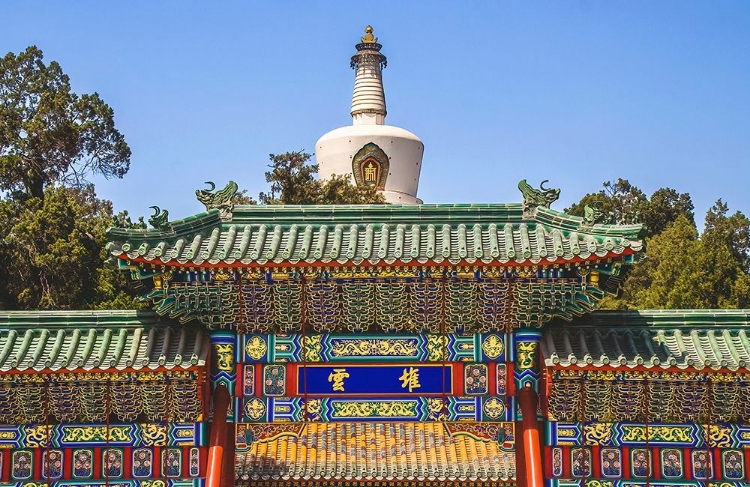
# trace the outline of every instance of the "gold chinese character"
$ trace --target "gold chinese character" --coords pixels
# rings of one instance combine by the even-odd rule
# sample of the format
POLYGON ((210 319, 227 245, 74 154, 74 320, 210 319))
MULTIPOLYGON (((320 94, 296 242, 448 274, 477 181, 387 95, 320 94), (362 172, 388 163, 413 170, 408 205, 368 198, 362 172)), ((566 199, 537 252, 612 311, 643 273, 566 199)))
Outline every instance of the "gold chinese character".
POLYGON ((404 369, 403 373, 398 379, 402 381, 401 388, 407 388, 407 386, 410 393, 414 389, 422 387, 419 381, 419 368, 410 367, 404 369))
POLYGON ((350 375, 345 368, 335 368, 328 378, 328 382, 333 382, 333 391, 344 391, 344 379, 350 377, 350 375))

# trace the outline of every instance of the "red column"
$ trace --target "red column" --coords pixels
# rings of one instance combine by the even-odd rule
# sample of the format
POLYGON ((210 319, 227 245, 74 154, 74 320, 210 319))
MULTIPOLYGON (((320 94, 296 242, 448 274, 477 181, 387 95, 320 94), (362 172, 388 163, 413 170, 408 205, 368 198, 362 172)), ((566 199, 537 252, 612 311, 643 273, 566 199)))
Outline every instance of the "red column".
POLYGON ((542 460, 542 454, 539 430, 539 424, 537 416, 538 395, 528 382, 525 387, 521 388, 517 393, 517 397, 522 416, 522 430, 521 434, 523 438, 522 453, 525 461, 526 487, 543 487, 542 460))
POLYGON ((206 476, 206 487, 222 487, 222 484, 226 485, 226 480, 222 482, 223 478, 228 477, 231 472, 230 482, 233 483, 234 479, 234 471, 226 472, 223 476, 224 451, 227 444, 227 425, 226 421, 230 398, 230 395, 227 389, 223 384, 218 384, 213 395, 213 421, 210 428, 208 458, 206 476))

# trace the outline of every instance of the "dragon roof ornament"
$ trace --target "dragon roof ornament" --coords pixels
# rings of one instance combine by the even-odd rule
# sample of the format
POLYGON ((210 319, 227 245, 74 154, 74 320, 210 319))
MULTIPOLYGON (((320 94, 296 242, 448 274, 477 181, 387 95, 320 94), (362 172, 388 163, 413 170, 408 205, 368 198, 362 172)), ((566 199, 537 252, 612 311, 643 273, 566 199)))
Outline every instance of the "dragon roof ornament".
POLYGON ((560 193, 560 189, 550 189, 542 187, 549 181, 547 180, 542 181, 538 190, 530 186, 525 179, 519 181, 518 188, 523 196, 523 214, 524 218, 532 218, 537 207, 541 206, 546 208, 550 208, 551 204, 559 198, 560 193))
POLYGON ((197 199, 205 205, 207 211, 213 209, 218 209, 220 217, 222 221, 231 220, 232 214, 234 207, 234 197, 238 190, 238 186, 236 182, 230 180, 228 184, 221 190, 214 192, 216 186, 214 182, 208 180, 205 184, 211 186, 207 189, 195 191, 197 199))

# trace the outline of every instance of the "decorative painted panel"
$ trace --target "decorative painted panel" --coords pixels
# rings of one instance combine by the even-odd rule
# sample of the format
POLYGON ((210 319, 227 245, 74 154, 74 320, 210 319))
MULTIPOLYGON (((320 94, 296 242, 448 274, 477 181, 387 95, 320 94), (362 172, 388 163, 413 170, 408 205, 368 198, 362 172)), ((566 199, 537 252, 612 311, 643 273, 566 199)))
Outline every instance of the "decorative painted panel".
POLYGON ((496 390, 497 395, 507 395, 507 367, 505 363, 497 363, 496 366, 496 377, 497 383, 496 390))
POLYGON ((268 363, 281 362, 397 362, 401 363, 418 362, 460 362, 465 361, 476 362, 505 361, 507 337, 502 333, 460 335, 455 333, 437 334, 403 334, 393 335, 371 334, 358 335, 316 334, 303 335, 298 333, 285 335, 259 335, 255 334, 239 335, 237 339, 237 361, 243 363, 264 362, 268 363))
POLYGON ((561 477, 563 474, 563 455, 562 448, 558 447, 552 448, 552 475, 555 477, 561 477))
POLYGON ((48 450, 43 452, 43 476, 51 480, 56 480, 61 478, 63 474, 63 452, 60 450, 48 450))
POLYGON ((591 451, 585 448, 577 448, 572 450, 571 457, 572 461, 571 466, 571 472, 573 477, 589 477, 591 474, 591 451))
POLYGON ((111 446, 115 447, 134 446, 201 446, 205 444, 207 436, 207 423, 171 423, 165 424, 144 423, 126 424, 94 425, 60 424, 52 425, 22 425, 0 426, 0 448, 37 448, 102 447, 111 446))
POLYGON ((73 449, 73 477, 79 479, 85 479, 90 478, 93 474, 93 449, 73 449))
MULTIPOLYGON (((548 441, 551 446, 564 445, 638 446, 651 446, 704 448, 706 444, 706 427, 698 424, 652 424, 648 425, 635 423, 581 422, 559 422, 551 421, 546 423, 548 441), (648 439, 645 437, 648 430, 648 439)), ((710 448, 750 448, 750 426, 742 426, 735 424, 715 424, 710 426, 708 438, 710 448)))
POLYGON ((267 396, 284 396, 286 392, 286 367, 283 365, 265 365, 263 369, 263 393, 267 396))
POLYGON ((414 397, 395 399, 353 398, 337 398, 333 397, 309 398, 306 406, 303 397, 285 398, 244 398, 242 406, 244 422, 276 422, 382 420, 388 418, 395 421, 510 421, 509 412, 502 401, 496 397, 473 397, 451 396, 444 399, 440 397, 414 397))
POLYGON ((153 468, 153 451, 149 448, 133 449, 132 472, 133 477, 146 478, 152 476, 153 468))
POLYGON ((190 448, 189 465, 189 475, 192 477, 198 477, 200 474, 200 452, 199 448, 190 448))
POLYGON ((669 449, 665 449, 661 451, 661 456, 660 460, 662 476, 669 478, 679 478, 683 476, 683 454, 682 450, 671 448, 669 449))
POLYGON ((18 451, 14 451, 12 455, 11 474, 12 478, 16 480, 23 480, 31 478, 33 471, 33 452, 28 450, 20 450, 18 451))
POLYGON ((651 451, 643 448, 635 448, 630 451, 631 475, 635 477, 652 477, 652 470, 651 466, 653 463, 651 451))
POLYGON ((604 477, 617 478, 622 477, 622 462, 620 449, 615 448, 603 448, 601 451, 601 472, 604 477))
POLYGON ((180 477, 182 468, 182 450, 175 448, 167 448, 162 451, 161 463, 162 467, 161 473, 164 477, 180 477))
POLYGON ((743 456, 743 452, 740 450, 730 450, 722 452, 722 466, 724 478, 740 480, 745 478, 745 474, 743 456))
POLYGON ((250 396, 254 395, 255 389, 255 369, 253 365, 245 365, 243 375, 243 394, 246 396, 250 396))
POLYGON ((690 454, 692 469, 692 476, 696 479, 707 479, 713 477, 712 461, 710 453, 705 448, 700 450, 693 450, 690 454))
POLYGON ((102 451, 102 472, 101 474, 103 478, 119 478, 123 476, 124 465, 123 450, 116 448, 109 448, 102 451))
POLYGON ((485 364, 471 364, 464 367, 464 393, 468 395, 482 395, 488 393, 488 366, 485 364))

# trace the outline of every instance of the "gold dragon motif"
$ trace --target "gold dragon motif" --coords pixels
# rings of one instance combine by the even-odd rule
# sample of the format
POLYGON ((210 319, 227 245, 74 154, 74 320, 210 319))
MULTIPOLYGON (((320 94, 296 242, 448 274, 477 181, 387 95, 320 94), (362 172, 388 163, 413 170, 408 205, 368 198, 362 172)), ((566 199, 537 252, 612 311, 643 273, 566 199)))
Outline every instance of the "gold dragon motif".
POLYGON ((417 401, 355 401, 343 402, 335 401, 331 403, 333 408, 332 415, 333 418, 362 418, 377 417, 382 418, 405 417, 413 417, 417 415, 417 401))
POLYGON ((333 345, 331 349, 332 356, 337 357, 360 357, 377 356, 414 357, 418 355, 417 343, 415 339, 408 339, 389 338, 385 339, 345 339, 337 340, 333 345))

